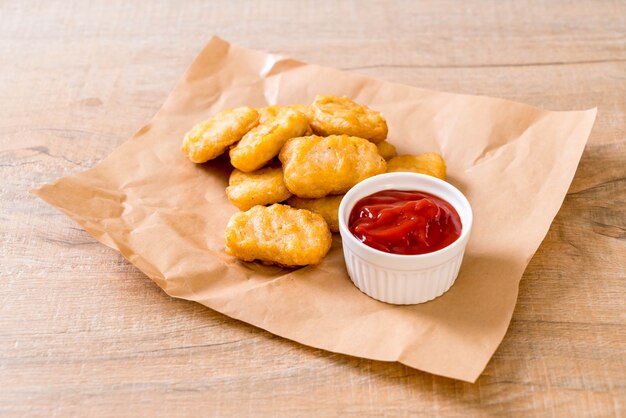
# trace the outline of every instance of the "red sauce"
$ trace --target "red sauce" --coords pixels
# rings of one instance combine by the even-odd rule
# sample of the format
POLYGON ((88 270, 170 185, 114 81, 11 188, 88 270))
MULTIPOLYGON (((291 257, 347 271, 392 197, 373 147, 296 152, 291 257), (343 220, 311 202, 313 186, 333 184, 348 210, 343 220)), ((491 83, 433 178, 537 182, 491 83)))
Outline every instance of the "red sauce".
POLYGON ((446 201, 428 193, 416 191, 384 190, 373 194, 362 199, 357 202, 351 212, 348 225, 349 229, 355 237, 368 246, 389 253, 405 255, 425 254, 439 250, 451 244, 459 238, 462 228, 461 220, 456 210, 446 201))

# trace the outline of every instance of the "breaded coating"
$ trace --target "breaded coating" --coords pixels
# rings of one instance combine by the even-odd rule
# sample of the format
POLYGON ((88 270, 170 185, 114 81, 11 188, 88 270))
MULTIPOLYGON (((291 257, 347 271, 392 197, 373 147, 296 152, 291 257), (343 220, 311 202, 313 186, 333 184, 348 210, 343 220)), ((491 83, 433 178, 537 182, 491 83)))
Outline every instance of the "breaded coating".
POLYGON ((309 119, 310 121, 313 117, 313 107, 310 105, 299 104, 295 104, 290 106, 288 106, 306 115, 309 119))
POLYGON ((336 196, 330 196, 314 199, 305 199, 294 196, 288 199, 287 202, 290 206, 300 209, 307 209, 322 216, 327 223, 331 231, 335 233, 339 232, 338 212, 340 203, 344 196, 345 195, 338 195, 336 196))
POLYGON ((305 198, 317 198, 332 194, 343 194, 360 181, 377 174, 384 173, 386 169, 386 161, 378 154, 376 145, 362 138, 343 135, 333 135, 328 137, 310 136, 290 139, 281 150, 279 157, 283 165, 285 184, 290 191, 297 196, 305 198))
POLYGON ((239 212, 233 215, 227 225, 225 234, 226 248, 227 253, 245 261, 260 260, 264 262, 288 266, 300 266, 319 263, 330 249, 332 237, 327 224, 321 216, 304 209, 295 209, 285 205, 276 204, 269 206, 256 206, 245 212, 239 212))
POLYGON ((229 146, 238 141, 249 131, 259 124, 259 117, 258 113, 254 108, 248 107, 240 107, 234 109, 221 111, 209 119, 199 123, 192 128, 185 136, 183 141, 182 150, 190 160, 196 163, 203 163, 213 159, 222 154, 229 146))
POLYGON ((264 124, 259 125, 247 133, 230 151, 231 164, 240 170, 246 172, 250 172, 258 169, 262 167, 279 153, 280 150, 288 139, 301 136, 306 133, 309 128, 309 120, 304 114, 291 108, 287 107, 279 110, 276 116, 267 120, 264 124))
POLYGON ((358 104, 346 97, 326 96, 317 95, 313 104, 313 116, 311 120, 311 126, 315 134, 323 136, 334 135, 347 135, 361 137, 375 143, 381 142, 386 139, 388 132, 387 124, 382 114, 367 107, 358 104))
POLYGON ((307 118, 311 119, 313 114, 313 110, 312 106, 308 105, 300 104, 295 104, 293 105, 282 106, 280 105, 274 105, 261 108, 257 109, 259 113, 260 117, 260 124, 262 124, 277 116, 280 110, 286 108, 290 108, 298 111, 304 114, 307 118))
POLYGON ((384 141, 377 144, 378 153, 386 160, 388 160, 392 158, 393 157, 397 156, 397 152, 395 146, 390 143, 386 141, 384 141))
POLYGON ((257 109, 258 112, 260 117, 259 122, 259 124, 263 124, 267 122, 276 117, 279 112, 283 107, 284 106, 276 105, 271 105, 273 106, 269 106, 257 109))
POLYGON ((440 179, 445 180, 446 176, 446 166, 443 158, 437 153, 430 152, 419 155, 401 155, 390 159, 387 163, 387 172, 399 172, 403 171, 412 172, 430 175, 440 179))
POLYGON ((245 173, 237 169, 233 170, 229 179, 229 185, 226 189, 226 193, 230 201, 241 210, 245 211, 256 205, 265 205, 284 201, 289 198, 291 194, 284 184, 283 175, 283 171, 281 167, 268 167, 249 173, 245 173))

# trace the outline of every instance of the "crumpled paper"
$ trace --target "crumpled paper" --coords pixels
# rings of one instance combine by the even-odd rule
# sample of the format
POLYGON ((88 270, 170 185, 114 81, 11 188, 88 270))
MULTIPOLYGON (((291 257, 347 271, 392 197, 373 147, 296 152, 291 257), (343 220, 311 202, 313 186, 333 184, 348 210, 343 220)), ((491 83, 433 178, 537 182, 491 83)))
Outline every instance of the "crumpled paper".
POLYGON ((184 75, 155 117, 129 140, 94 168, 43 186, 34 193, 66 214, 102 243, 117 250, 173 297, 196 301, 212 309, 300 343, 330 351, 383 361, 397 361, 424 371, 472 382, 477 379, 502 339, 510 322, 522 273, 544 237, 566 194, 593 124, 597 110, 554 112, 500 99, 438 92, 387 82, 238 47, 216 37, 209 42, 184 75), (345 95, 384 113, 389 123, 389 140, 402 153, 439 152, 446 160, 450 181, 466 195, 474 209, 474 227, 458 279, 446 294, 428 303, 411 306, 394 306, 373 300, 354 287, 346 272, 339 237, 335 237, 330 253, 320 265, 293 270, 241 262, 225 254, 223 236, 227 220, 237 209, 229 203, 224 192, 231 168, 226 157, 201 165, 190 163, 179 149, 184 133, 197 122, 225 108, 247 105, 310 103, 316 94, 345 95))

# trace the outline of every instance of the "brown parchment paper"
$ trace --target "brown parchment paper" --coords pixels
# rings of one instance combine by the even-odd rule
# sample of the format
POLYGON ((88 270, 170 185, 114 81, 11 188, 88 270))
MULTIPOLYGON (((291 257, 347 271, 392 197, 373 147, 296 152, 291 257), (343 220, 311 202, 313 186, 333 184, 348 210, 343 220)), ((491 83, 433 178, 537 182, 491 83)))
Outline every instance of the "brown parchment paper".
POLYGON ((552 112, 500 99, 437 92, 391 83, 234 46, 214 37, 192 64, 152 121, 94 168, 41 187, 35 193, 66 214, 102 243, 115 249, 157 283, 168 295, 193 301, 286 338, 326 350, 383 361, 397 361, 428 372, 472 382, 477 379, 504 336, 516 302, 519 281, 526 266, 543 239, 564 198, 595 119, 596 110, 552 112), (458 279, 450 291, 434 301, 414 306, 393 306, 370 299, 355 288, 346 273, 339 237, 335 237, 330 253, 321 265, 289 270, 240 262, 224 253, 223 233, 228 219, 237 209, 228 202, 224 192, 231 167, 225 157, 199 166, 188 161, 180 151, 182 136, 193 124, 228 106, 310 103, 316 94, 346 95, 385 113, 390 129, 389 139, 401 153, 439 152, 445 157, 451 182, 465 193, 474 209, 474 227, 458 279))

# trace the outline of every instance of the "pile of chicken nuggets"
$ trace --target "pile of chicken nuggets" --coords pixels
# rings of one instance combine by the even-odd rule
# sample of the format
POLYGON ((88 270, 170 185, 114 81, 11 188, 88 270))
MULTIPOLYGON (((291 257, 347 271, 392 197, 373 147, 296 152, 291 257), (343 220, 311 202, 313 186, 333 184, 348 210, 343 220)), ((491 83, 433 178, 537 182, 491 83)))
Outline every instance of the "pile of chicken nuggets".
POLYGON ((319 263, 329 251, 332 241, 332 233, 339 232, 338 209, 343 195, 352 187, 368 177, 387 172, 408 171, 426 174, 445 179, 446 167, 443 158, 435 153, 416 155, 398 155, 394 146, 386 141, 388 132, 387 122, 381 113, 359 104, 346 97, 317 95, 312 105, 271 106, 263 108, 241 107, 222 111, 195 126, 185 135, 182 150, 193 163, 205 163, 228 151, 233 169, 226 192, 229 200, 242 211, 233 215, 227 225, 225 235, 227 253, 245 261, 259 260, 264 263, 286 266, 300 266, 319 263))

